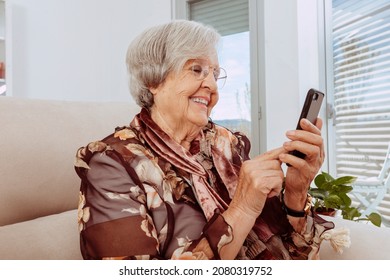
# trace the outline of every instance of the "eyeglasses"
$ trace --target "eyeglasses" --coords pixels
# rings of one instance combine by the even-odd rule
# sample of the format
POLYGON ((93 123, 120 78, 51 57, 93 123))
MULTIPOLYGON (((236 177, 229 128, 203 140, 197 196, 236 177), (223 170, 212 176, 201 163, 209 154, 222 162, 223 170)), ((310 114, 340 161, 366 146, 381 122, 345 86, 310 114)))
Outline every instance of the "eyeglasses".
POLYGON ((212 69, 214 78, 217 83, 218 88, 221 89, 225 84, 227 76, 225 69, 224 69, 220 67, 216 68, 207 64, 207 61, 197 60, 195 60, 192 64, 190 69, 197 80, 203 80, 207 78, 210 72, 210 69, 212 69))

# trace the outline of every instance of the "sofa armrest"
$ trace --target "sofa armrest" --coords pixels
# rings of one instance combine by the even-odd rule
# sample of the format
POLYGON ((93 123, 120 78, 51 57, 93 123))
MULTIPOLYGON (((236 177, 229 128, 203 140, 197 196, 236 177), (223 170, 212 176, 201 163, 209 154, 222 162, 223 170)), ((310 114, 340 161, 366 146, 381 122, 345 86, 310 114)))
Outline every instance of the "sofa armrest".
POLYGON ((335 228, 348 228, 350 231, 351 244, 349 248, 345 248, 343 253, 341 254, 336 253, 331 246, 329 241, 323 241, 320 251, 320 258, 324 260, 339 260, 343 259, 348 260, 390 260, 390 244, 389 240, 390 234, 390 228, 381 227, 377 227, 373 225, 359 222, 342 219, 341 217, 325 217, 325 219, 335 223, 335 228))
POLYGON ((39 218, 32 220, 0 227, 0 259, 7 260, 75 260, 82 259, 79 246, 79 234, 77 226, 77 210, 71 210, 62 213, 39 218))

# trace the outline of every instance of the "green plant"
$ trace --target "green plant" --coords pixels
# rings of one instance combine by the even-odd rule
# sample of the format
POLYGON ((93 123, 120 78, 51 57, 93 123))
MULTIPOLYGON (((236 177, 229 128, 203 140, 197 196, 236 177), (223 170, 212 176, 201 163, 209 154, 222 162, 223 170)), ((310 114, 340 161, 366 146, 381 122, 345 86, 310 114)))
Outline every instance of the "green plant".
POLYGON ((361 217, 361 212, 359 208, 353 207, 351 205, 352 201, 348 193, 353 190, 352 184, 357 178, 353 176, 343 176, 338 178, 334 178, 326 172, 317 175, 314 180, 315 187, 311 187, 309 190, 310 195, 314 198, 313 200, 314 210, 318 213, 333 210, 340 210, 343 218, 345 219, 357 221, 369 221, 373 224, 379 227, 382 220, 380 214, 374 212, 365 217, 361 217))

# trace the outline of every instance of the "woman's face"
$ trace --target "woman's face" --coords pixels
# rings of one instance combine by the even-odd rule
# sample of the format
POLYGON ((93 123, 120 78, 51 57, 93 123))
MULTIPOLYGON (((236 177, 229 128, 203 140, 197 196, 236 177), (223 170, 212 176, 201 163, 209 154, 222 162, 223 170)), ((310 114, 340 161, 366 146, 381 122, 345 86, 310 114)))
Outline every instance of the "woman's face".
POLYGON ((202 127, 206 125, 212 109, 216 104, 219 98, 217 84, 213 72, 215 69, 219 69, 218 59, 216 53, 211 56, 200 59, 192 59, 187 61, 182 70, 177 74, 171 72, 167 77, 165 81, 155 89, 150 89, 154 96, 154 104, 152 110, 157 110, 164 120, 169 126, 193 126, 202 127), (202 70, 208 70, 208 74, 203 80, 202 70))

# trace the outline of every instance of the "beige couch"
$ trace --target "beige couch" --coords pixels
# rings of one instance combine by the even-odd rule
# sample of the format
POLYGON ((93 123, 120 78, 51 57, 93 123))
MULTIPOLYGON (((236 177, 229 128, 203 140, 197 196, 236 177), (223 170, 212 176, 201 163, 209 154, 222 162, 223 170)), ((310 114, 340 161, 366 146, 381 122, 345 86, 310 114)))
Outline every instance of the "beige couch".
MULTIPOLYGON (((98 140, 112 132, 116 126, 127 125, 140 108, 132 103, 92 103, 36 100, 7 97, 0 97, 0 259, 81 259, 77 223, 77 211, 79 180, 73 169, 74 156, 77 148, 93 140, 98 140)), ((343 220, 335 219, 336 224, 347 225, 351 230, 352 246, 341 255, 335 254, 326 241, 320 253, 323 259, 390 259, 390 230, 343 220)))
POLYGON ((0 232, 0 259, 81 259, 79 244, 77 224, 77 210, 79 187, 79 180, 73 168, 74 157, 77 149, 91 141, 100 139, 112 132, 116 126, 127 125, 135 114, 140 110, 134 103, 93 103, 37 100, 8 97, 0 97, 0 232))

